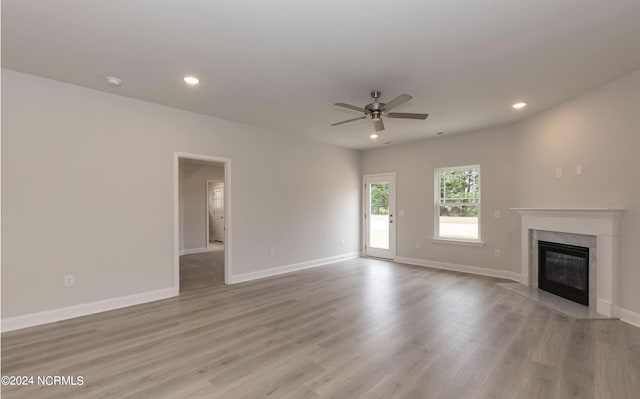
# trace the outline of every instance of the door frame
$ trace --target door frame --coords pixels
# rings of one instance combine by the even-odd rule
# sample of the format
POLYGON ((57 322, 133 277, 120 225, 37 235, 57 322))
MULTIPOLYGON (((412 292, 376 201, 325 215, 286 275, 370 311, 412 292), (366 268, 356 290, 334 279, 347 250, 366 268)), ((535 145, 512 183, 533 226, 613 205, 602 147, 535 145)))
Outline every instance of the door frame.
MULTIPOLYGON (((363 193, 362 198, 362 242, 361 249, 363 256, 370 257, 370 256, 366 254, 367 236, 367 221, 366 217, 367 211, 367 178, 385 177, 389 177, 390 188, 389 215, 396 215, 396 172, 387 172, 385 173, 380 173, 363 175, 362 180, 363 193)), ((390 223, 390 231, 389 248, 391 255, 390 260, 396 260, 396 226, 397 216, 393 216, 393 223, 390 223)))
MULTIPOLYGON (((206 205, 207 203, 206 210, 206 222, 207 220, 206 227, 206 238, 207 248, 208 248, 210 237, 210 233, 209 226, 210 228, 209 217, 210 213, 209 200, 209 183, 222 183, 224 186, 224 181, 219 179, 207 179, 205 193, 206 191, 206 205)), ((225 232, 226 230, 226 219, 225 221, 225 232)), ((225 203, 225 207, 226 209, 226 205, 225 203)), ((224 203, 224 198, 223 201, 224 203)))
POLYGON ((223 157, 201 154, 173 151, 173 219, 174 257, 173 261, 174 265, 173 287, 175 295, 179 295, 180 280, 179 275, 180 231, 180 215, 179 202, 180 186, 179 165, 180 159, 196 160, 208 162, 224 163, 224 177, 225 189, 224 194, 225 210, 224 212, 225 226, 224 280, 226 285, 231 284, 232 268, 232 233, 231 168, 231 159, 223 157))

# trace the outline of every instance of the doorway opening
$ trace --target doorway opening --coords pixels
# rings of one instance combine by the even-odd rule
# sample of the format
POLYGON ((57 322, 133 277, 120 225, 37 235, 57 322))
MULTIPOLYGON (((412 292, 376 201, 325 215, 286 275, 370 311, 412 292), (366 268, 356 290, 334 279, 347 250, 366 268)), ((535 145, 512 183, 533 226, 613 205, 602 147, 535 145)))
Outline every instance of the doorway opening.
POLYGON ((175 243, 174 272, 174 287, 180 293, 222 284, 228 284, 230 279, 230 253, 231 249, 230 234, 230 159, 198 154, 174 153, 174 233, 175 243))

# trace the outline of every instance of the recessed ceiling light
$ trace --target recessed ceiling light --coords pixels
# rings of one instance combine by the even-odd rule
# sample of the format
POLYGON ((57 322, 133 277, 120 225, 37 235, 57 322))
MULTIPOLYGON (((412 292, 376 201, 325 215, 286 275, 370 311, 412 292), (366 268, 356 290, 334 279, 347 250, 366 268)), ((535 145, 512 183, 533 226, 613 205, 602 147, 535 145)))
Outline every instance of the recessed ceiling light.
POLYGON ((105 78, 110 86, 116 86, 114 87, 120 86, 122 82, 119 78, 111 76, 110 76, 105 77, 105 78))
POLYGON ((199 83, 199 79, 195 77, 191 76, 188 76, 184 77, 184 80, 187 84, 192 85, 196 85, 199 83))
POLYGON ((521 109, 527 106, 527 103, 523 102, 519 102, 514 104, 511 106, 515 109, 521 109))
POLYGON ((435 133, 438 135, 442 135, 445 133, 441 131, 442 132, 435 133))
POLYGON ((374 133, 370 135, 370 138, 375 140, 376 139, 379 137, 376 133, 374 133))

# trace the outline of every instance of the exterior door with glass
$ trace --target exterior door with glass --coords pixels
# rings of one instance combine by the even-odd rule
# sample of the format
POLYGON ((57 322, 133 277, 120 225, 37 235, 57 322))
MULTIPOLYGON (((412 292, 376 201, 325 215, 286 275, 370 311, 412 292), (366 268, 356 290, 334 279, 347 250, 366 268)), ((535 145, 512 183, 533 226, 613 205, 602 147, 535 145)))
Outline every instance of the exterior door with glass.
POLYGON ((386 174, 368 175, 364 177, 364 206, 365 210, 364 217, 364 244, 365 255, 369 256, 390 259, 395 259, 395 173, 388 173, 386 174))

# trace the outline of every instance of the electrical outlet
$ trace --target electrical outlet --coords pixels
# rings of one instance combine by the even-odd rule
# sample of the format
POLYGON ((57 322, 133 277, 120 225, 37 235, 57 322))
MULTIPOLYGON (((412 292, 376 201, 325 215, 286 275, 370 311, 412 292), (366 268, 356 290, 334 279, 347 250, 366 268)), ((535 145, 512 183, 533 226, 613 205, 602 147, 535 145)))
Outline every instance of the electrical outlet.
POLYGON ((556 171, 556 176, 557 178, 561 178, 563 177, 563 173, 562 168, 557 168, 556 171))
POLYGON ((501 217, 501 213, 500 210, 494 210, 494 218, 499 218, 501 217))
POLYGON ((580 165, 579 164, 576 168, 576 174, 577 176, 581 176, 583 173, 583 167, 580 165))
POLYGON ((70 287, 74 286, 74 275, 68 275, 64 276, 64 287, 70 287))
POLYGON ((415 245, 416 249, 417 249, 421 248, 421 244, 420 241, 416 241, 415 245))
POLYGON ((343 238, 341 241, 341 246, 344 246, 345 245, 345 241, 343 238))
POLYGON ((403 210, 399 210, 399 216, 403 216, 405 215, 405 211, 403 210))
POLYGON ((495 249, 494 252, 494 256, 497 257, 501 257, 501 250, 499 249, 495 249))
POLYGON ((270 254, 271 256, 275 256, 276 254, 276 250, 275 248, 271 248, 270 250, 270 254))

